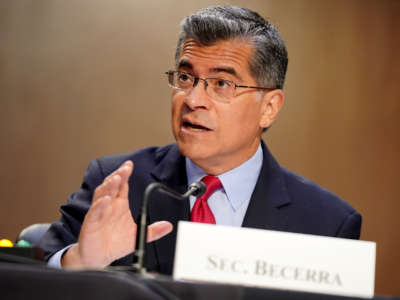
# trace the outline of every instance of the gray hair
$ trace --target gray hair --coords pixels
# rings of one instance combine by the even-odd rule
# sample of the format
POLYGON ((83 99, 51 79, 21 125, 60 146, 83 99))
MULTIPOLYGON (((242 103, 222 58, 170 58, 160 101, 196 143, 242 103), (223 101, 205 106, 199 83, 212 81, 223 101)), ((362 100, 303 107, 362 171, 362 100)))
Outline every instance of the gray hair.
POLYGON ((246 8, 242 8, 233 6, 211 6, 188 16, 181 22, 181 30, 176 50, 175 59, 177 66, 184 42, 189 38, 193 39, 198 43, 205 46, 210 46, 221 40, 228 40, 238 38, 250 43, 254 48, 254 52, 249 62, 249 71, 259 86, 282 89, 284 84, 288 61, 288 57, 286 47, 284 42, 276 28, 257 13, 246 8))

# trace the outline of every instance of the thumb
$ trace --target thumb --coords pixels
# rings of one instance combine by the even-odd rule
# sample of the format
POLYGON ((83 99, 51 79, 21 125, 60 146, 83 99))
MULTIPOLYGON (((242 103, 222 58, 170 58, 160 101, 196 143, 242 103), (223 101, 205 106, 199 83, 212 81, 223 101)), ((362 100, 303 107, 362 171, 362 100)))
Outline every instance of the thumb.
POLYGON ((173 230, 173 226, 170 222, 164 221, 158 221, 148 226, 147 233, 147 242, 151 242, 159 239, 164 236, 168 234, 173 230))

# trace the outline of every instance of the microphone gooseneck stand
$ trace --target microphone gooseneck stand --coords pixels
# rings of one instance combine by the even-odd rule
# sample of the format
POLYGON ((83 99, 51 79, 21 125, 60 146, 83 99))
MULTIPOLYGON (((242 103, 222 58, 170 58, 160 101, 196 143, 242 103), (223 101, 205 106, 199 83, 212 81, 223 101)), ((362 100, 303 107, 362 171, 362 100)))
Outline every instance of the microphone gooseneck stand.
POLYGON ((199 181, 191 184, 188 189, 184 194, 180 194, 164 185, 160 183, 152 183, 148 185, 144 193, 143 201, 142 206, 142 211, 140 219, 139 234, 139 239, 137 249, 134 254, 137 258, 137 263, 133 265, 139 274, 146 275, 146 268, 144 267, 145 249, 145 245, 147 238, 147 212, 148 202, 152 193, 157 190, 167 195, 179 200, 185 200, 191 195, 198 197, 204 194, 206 190, 206 186, 203 182, 199 181))

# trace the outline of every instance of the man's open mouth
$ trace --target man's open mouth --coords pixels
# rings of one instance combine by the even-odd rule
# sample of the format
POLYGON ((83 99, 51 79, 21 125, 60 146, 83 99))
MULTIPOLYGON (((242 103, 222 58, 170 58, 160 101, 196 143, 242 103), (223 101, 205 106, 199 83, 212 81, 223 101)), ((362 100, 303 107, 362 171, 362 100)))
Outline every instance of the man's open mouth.
POLYGON ((191 130, 198 131, 209 131, 212 130, 208 128, 198 124, 196 124, 189 122, 185 121, 184 123, 183 121, 183 127, 191 130))

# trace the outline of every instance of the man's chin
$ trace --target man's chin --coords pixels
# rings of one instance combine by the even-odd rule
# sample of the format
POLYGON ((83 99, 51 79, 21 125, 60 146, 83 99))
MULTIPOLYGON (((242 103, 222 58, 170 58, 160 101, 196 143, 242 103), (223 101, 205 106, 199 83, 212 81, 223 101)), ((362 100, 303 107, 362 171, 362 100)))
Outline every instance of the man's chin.
POLYGON ((207 159, 210 155, 209 150, 210 150, 209 146, 199 144, 184 142, 178 140, 177 143, 180 152, 186 157, 187 157, 193 161, 193 162, 207 159))

